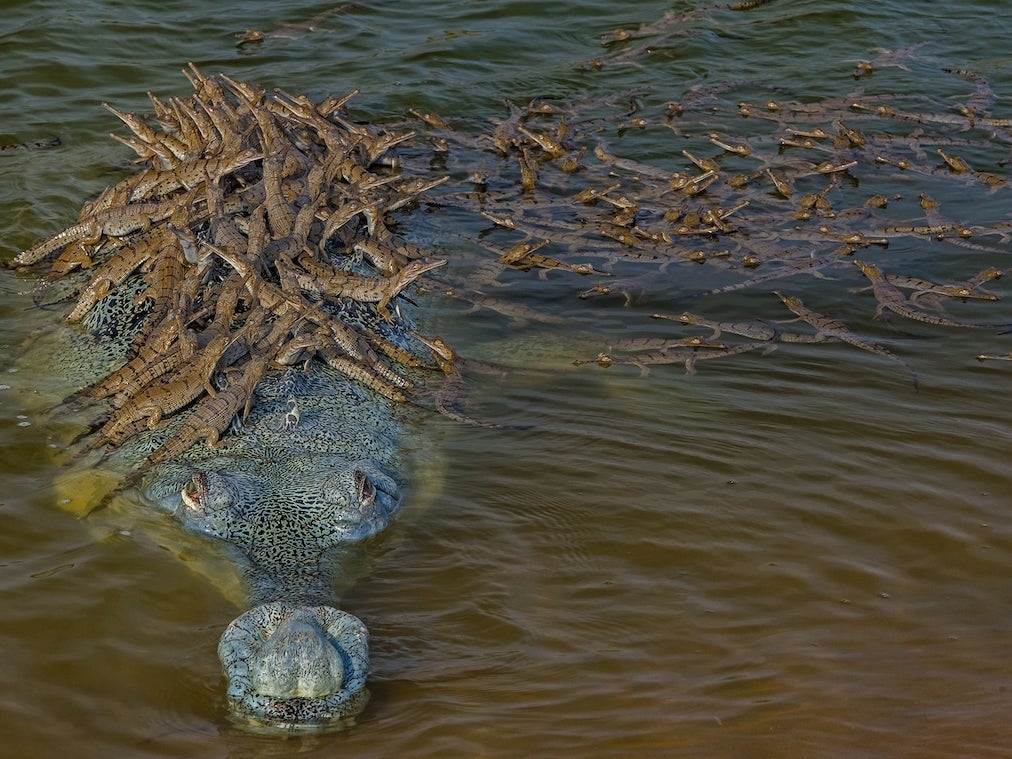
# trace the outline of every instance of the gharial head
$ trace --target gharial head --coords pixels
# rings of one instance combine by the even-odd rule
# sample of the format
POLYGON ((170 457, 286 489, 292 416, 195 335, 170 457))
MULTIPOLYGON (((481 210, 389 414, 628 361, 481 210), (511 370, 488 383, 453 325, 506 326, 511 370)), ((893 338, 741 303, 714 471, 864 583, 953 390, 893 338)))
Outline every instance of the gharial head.
POLYGON ((360 712, 367 701, 368 633, 360 620, 329 605, 333 599, 331 557, 342 546, 360 541, 385 528, 399 504, 397 483, 368 460, 351 461, 329 453, 287 452, 252 457, 247 450, 242 456, 197 456, 152 470, 144 479, 147 499, 172 513, 186 528, 222 540, 241 554, 253 608, 233 621, 221 637, 218 652, 228 681, 228 699, 234 715, 247 724, 294 729, 342 722, 360 712))

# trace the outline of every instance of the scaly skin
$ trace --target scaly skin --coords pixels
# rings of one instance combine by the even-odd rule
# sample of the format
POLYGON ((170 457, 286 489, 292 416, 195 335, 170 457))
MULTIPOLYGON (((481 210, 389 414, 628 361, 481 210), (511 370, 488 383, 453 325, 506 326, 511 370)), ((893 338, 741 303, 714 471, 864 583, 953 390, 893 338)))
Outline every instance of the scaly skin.
POLYGON ((172 235, 163 227, 158 227, 131 246, 127 255, 114 257, 100 267, 89 283, 82 291, 75 306, 65 318, 70 322, 78 322, 103 297, 122 282, 149 259, 159 253, 161 248, 172 235))
POLYGON ((130 202, 137 202, 166 195, 182 187, 190 189, 202 183, 209 178, 215 182, 221 177, 244 167, 250 163, 263 157, 257 149, 247 149, 231 155, 206 158, 198 157, 188 159, 171 168, 151 174, 133 188, 129 198, 130 202))
POLYGON ((799 297, 785 294, 778 291, 774 292, 797 317, 816 328, 820 334, 837 339, 864 350, 895 360, 899 360, 897 356, 883 346, 859 336, 838 320, 808 308, 799 297))
POLYGON ((306 270, 307 275, 299 277, 299 283, 303 290, 318 294, 325 293, 337 297, 349 297, 361 302, 373 302, 377 304, 377 310, 388 321, 392 319, 386 305, 406 287, 424 273, 445 264, 445 259, 426 262, 417 260, 409 262, 397 272, 388 278, 367 277, 317 263, 307 256, 301 256, 298 263, 306 270))

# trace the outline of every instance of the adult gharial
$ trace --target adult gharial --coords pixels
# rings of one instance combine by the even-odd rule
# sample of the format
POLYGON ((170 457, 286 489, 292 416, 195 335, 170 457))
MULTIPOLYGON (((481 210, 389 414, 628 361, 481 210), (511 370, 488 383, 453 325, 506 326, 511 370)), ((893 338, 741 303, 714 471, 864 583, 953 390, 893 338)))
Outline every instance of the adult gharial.
POLYGON ((360 712, 367 700, 368 634, 360 620, 334 607, 333 570, 342 548, 383 530, 399 506, 396 455, 405 401, 425 374, 445 376, 427 346, 444 344, 418 336, 396 297, 421 274, 446 262, 397 238, 386 225, 389 215, 441 180, 408 178, 388 150, 411 134, 384 133, 343 118, 344 98, 314 103, 308 97, 266 92, 232 78, 205 76, 193 65, 185 72, 196 90, 191 98, 153 99, 154 120, 112 110, 133 132, 121 140, 136 150, 144 167, 87 204, 74 224, 16 256, 12 266, 38 268, 47 263, 56 282, 39 291, 39 299, 71 302, 62 326, 38 340, 31 350, 63 353, 69 380, 80 387, 60 405, 58 414, 91 414, 68 454, 75 466, 101 465, 124 473, 129 484, 189 529, 221 540, 243 568, 251 608, 227 627, 219 644, 232 710, 241 720, 285 728, 343 722, 360 712))
MULTIPOLYGON (((206 77, 191 65, 192 98, 152 99, 153 119, 112 110, 132 131, 120 139, 137 152, 143 168, 88 203, 72 225, 16 256, 13 266, 35 271, 49 266, 39 304, 69 303, 64 326, 36 340, 38 356, 61 355, 60 374, 77 388, 57 412, 88 423, 68 454, 80 467, 101 461, 190 529, 217 538, 243 566, 251 608, 223 634, 220 649, 235 714, 271 726, 324 725, 353 716, 365 703, 367 636, 361 623, 336 609, 332 582, 344 547, 383 530, 398 506, 400 432, 411 410, 426 406, 462 420, 453 402, 464 387, 463 361, 448 344, 414 325, 404 289, 415 284, 514 323, 572 324, 584 316, 595 330, 637 318, 637 298, 677 306, 671 313, 653 313, 678 329, 710 332, 612 339, 583 364, 694 367, 703 360, 770 353, 774 348, 840 342, 893 362, 916 389, 918 376, 901 354, 836 315, 807 306, 790 281, 832 270, 847 289, 861 273, 872 285, 870 298, 857 293, 854 302, 938 328, 1007 328, 927 313, 918 304, 941 310, 940 300, 996 302, 983 286, 1008 272, 995 266, 958 275, 908 276, 871 259, 894 240, 945 242, 952 250, 1001 253, 982 238, 1007 235, 1009 224, 965 225, 945 216, 926 190, 951 185, 1003 189, 1007 180, 938 149, 945 166, 936 166, 920 144, 947 144, 953 127, 1001 130, 964 144, 981 149, 1005 145, 1009 122, 984 116, 903 112, 871 96, 751 104, 735 96, 737 85, 706 82, 632 120, 606 96, 561 103, 507 104, 506 117, 475 138, 472 119, 448 122, 435 114, 410 111, 428 144, 426 169, 413 170, 390 150, 413 135, 355 123, 346 115, 346 97, 314 101, 223 77, 206 77), (426 202, 459 212, 440 234, 478 252, 469 261, 461 248, 445 280, 431 272, 446 262, 398 235, 395 212, 426 202), (589 286, 565 290, 585 303, 568 315, 542 312, 520 275, 531 271, 541 280, 587 278, 589 286), (675 135, 685 163, 678 170, 621 157, 647 128, 675 135), (751 320, 681 305, 746 290, 763 295, 751 320), (916 208, 901 209, 902 196, 868 195, 847 173, 859 168, 916 190, 916 208), (779 327, 782 304, 807 326, 796 332, 779 327), (435 198, 433 169, 456 177, 435 198), (717 278, 704 290, 695 290, 695 268, 717 278), (918 135, 896 134, 894 121, 918 124, 918 135), (743 118, 754 135, 731 138, 743 118), (610 309, 606 323, 585 302, 610 309), (866 123, 867 136, 848 124, 866 123)), ((983 87, 969 71, 953 73, 983 87)))

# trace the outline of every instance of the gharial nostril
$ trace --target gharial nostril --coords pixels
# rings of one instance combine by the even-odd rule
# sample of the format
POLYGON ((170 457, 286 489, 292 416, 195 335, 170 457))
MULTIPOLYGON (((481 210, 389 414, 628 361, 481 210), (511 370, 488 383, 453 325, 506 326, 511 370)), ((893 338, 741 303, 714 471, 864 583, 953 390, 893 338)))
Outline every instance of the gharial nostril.
POLYGON ((374 485, 362 471, 356 470, 354 474, 356 487, 356 491, 359 504, 363 506, 369 506, 376 500, 376 489, 374 485))

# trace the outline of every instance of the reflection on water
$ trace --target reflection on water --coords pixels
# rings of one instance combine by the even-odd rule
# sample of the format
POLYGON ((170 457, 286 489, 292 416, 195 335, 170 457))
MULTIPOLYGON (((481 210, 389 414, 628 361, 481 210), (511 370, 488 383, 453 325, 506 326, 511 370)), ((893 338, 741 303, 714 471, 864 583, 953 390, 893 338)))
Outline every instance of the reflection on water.
MULTIPOLYGON (((372 700, 360 723, 346 733, 285 739, 244 734, 228 725, 214 646, 234 610, 227 569, 207 557, 207 546, 124 504, 82 521, 58 507, 45 434, 28 411, 43 406, 14 374, 1 392, 6 494, 0 501, 0 593, 3 599, 0 723, 12 756, 73 749, 74 755, 226 756, 353 753, 359 756, 1002 756, 1009 742, 1012 535, 1005 516, 1012 415, 1003 400, 1012 364, 975 362, 976 353, 1009 351, 1007 335, 870 320, 871 297, 847 292, 864 282, 789 279, 812 303, 834 304, 917 370, 919 392, 900 365, 846 344, 790 345, 700 365, 694 376, 679 367, 570 366, 624 336, 670 337, 672 325, 649 319, 652 311, 695 309, 654 293, 574 318, 574 331, 450 307, 441 317, 448 340, 468 356, 529 366, 529 373, 475 375, 469 413, 526 427, 518 430, 474 429, 436 418, 445 465, 439 497, 410 496, 405 517, 372 547, 371 571, 345 593, 343 605, 372 631, 372 700)), ((361 88, 362 117, 399 119, 409 107, 475 119, 502 118, 501 97, 621 95, 657 106, 709 82, 756 80, 756 93, 812 101, 853 91, 930 93, 938 107, 965 102, 970 85, 939 70, 944 66, 978 70, 998 95, 990 114, 1006 118, 1012 78, 998 33, 1009 21, 981 2, 963 6, 960 21, 918 14, 902 3, 772 3, 747 13, 715 12, 602 46, 600 36, 665 18, 665 4, 485 5, 450 3, 436 19, 417 3, 348 8, 308 30, 237 47, 234 32, 312 18, 327 5, 225 4, 197 14, 165 4, 47 10, 46 4, 10 10, 0 24, 7 45, 3 143, 61 136, 60 150, 4 153, 0 202, 8 254, 66 222, 84 199, 109 182, 124 151, 104 134, 117 127, 97 103, 143 111, 146 91, 179 92, 184 61, 313 94, 361 88), (855 79, 855 61, 923 43, 905 58, 855 79)), ((1 306, 5 355, 50 314, 27 310, 26 285, 7 276, 1 306)), ((957 190, 942 199, 947 214, 991 224, 1008 216, 1005 194, 957 190)), ((787 315, 765 292, 728 294, 718 318, 787 315)), ((1009 322, 1007 277, 988 286, 1004 300, 982 307, 951 305, 976 321, 1009 322)), ((569 315, 575 307, 572 281, 554 273, 538 304, 569 315)), ((955 274, 1006 264, 1001 255, 944 249, 955 274)), ((906 262, 940 250, 932 241, 906 242, 881 254, 906 262)), ((719 287, 712 268, 701 268, 679 293, 719 287)), ((665 164, 665 142, 626 142, 645 146, 638 160, 665 164)), ((963 152, 969 163, 995 157, 963 152)))

